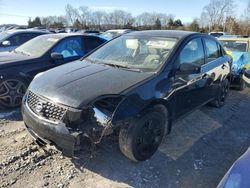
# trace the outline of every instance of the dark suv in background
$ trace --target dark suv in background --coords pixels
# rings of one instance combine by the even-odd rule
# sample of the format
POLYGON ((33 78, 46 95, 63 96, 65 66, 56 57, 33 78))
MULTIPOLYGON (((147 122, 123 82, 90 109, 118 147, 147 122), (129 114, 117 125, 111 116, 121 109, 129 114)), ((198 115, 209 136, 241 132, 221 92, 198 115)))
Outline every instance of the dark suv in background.
POLYGON ((41 36, 35 38, 22 45, 16 49, 10 52, 4 52, 0 53, 0 107, 5 108, 9 108, 16 107, 20 106, 22 98, 30 82, 36 74, 72 61, 79 59, 100 45, 107 41, 97 36, 92 36, 80 34, 49 34, 41 36))
POLYGON ((232 60, 230 56, 226 55, 221 45, 214 37, 198 33, 179 31, 143 31, 126 34, 111 41, 96 50, 83 59, 45 72, 36 77, 32 82, 23 100, 22 110, 24 123, 33 137, 42 144, 53 143, 63 150, 65 154, 72 155, 81 143, 83 137, 89 137, 93 143, 99 143, 104 136, 110 134, 115 130, 119 131, 119 144, 121 152, 130 159, 134 161, 143 161, 151 157, 156 151, 162 140, 163 136, 169 134, 173 122, 207 103, 220 108, 225 102, 229 89, 229 78, 232 60))

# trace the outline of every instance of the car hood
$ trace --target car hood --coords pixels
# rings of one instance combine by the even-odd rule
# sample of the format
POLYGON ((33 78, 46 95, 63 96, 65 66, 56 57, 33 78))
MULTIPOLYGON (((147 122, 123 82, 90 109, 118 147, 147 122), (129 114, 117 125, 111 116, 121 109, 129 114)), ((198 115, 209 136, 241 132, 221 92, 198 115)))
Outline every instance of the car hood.
POLYGON ((228 54, 232 56, 233 59, 232 72, 236 74, 240 74, 243 68, 247 66, 250 62, 250 53, 248 52, 239 52, 231 51, 227 51, 228 54))
POLYGON ((103 65, 88 63, 85 61, 77 61, 52 69, 39 75, 34 79, 30 85, 29 90, 37 94, 61 104, 76 108, 82 107, 92 102, 95 98, 106 95, 115 95, 119 94, 130 87, 146 79, 153 75, 153 73, 147 73, 137 72, 121 69, 111 67, 103 65))
POLYGON ((18 54, 10 52, 0 52, 0 67, 7 66, 13 63, 27 60, 31 59, 31 57, 29 56, 24 55, 20 54, 18 54))

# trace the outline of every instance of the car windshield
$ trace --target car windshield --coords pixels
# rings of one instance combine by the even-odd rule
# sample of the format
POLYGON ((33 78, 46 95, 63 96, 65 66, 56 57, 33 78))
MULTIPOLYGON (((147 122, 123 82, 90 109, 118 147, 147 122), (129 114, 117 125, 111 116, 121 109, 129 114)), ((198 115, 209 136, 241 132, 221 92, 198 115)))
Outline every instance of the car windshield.
POLYGON ((0 41, 4 42, 2 40, 6 38, 6 37, 10 35, 10 33, 6 32, 0 32, 0 41))
POLYGON ((86 60, 95 63, 103 64, 111 66, 118 68, 122 68, 147 72, 154 72, 158 70, 166 61, 168 57, 169 53, 175 45, 178 39, 172 38, 159 37, 145 36, 140 36, 124 35, 117 38, 108 43, 87 57, 86 60))
POLYGON ((246 52, 248 47, 247 42, 245 41, 224 40, 220 40, 220 42, 226 51, 231 51, 242 52, 246 52))
POLYGON ((57 43, 59 39, 57 38, 52 37, 47 35, 42 35, 44 36, 39 36, 25 43, 19 47, 14 50, 13 53, 20 53, 31 56, 39 57, 42 55, 53 46, 57 43))

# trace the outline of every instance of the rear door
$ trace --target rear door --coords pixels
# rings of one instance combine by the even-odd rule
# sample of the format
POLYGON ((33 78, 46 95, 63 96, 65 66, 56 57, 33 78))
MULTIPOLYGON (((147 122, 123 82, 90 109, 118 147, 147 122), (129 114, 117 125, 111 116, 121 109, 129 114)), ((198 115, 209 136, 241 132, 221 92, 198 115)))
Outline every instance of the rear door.
POLYGON ((204 72, 207 78, 207 83, 206 90, 207 100, 211 100, 218 96, 219 92, 220 92, 221 84, 222 80, 226 78, 228 75, 230 71, 230 63, 224 56, 223 51, 221 46, 217 41, 210 38, 203 38, 204 45, 205 47, 206 59, 206 63, 202 66, 201 71, 204 72))

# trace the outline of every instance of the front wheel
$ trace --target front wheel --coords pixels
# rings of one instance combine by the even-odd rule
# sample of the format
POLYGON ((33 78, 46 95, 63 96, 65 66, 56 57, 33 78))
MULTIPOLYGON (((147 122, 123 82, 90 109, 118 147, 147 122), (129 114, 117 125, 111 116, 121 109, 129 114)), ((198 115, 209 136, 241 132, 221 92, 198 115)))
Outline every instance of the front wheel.
POLYGON ((27 89, 27 82, 24 80, 20 78, 16 78, 12 77, 14 78, 6 78, 2 80, 0 80, 0 105, 6 108, 15 108, 20 106, 22 101, 22 99, 27 89))
POLYGON ((150 158, 157 150, 161 142, 164 135, 165 129, 165 123, 166 117, 162 114, 157 111, 150 111, 141 116, 130 123, 127 128, 121 128, 119 135, 119 146, 122 153, 127 157, 132 160, 136 162, 140 161, 144 161, 150 158))

